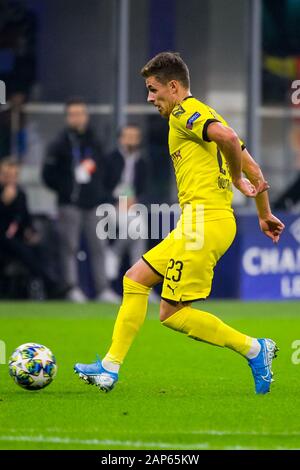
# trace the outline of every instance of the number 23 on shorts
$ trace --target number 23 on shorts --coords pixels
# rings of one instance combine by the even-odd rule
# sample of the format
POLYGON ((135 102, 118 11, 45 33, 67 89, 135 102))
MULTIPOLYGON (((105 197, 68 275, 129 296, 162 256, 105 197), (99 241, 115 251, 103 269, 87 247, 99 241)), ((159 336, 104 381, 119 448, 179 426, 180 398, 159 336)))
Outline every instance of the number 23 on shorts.
POLYGON ((172 258, 170 258, 167 268, 165 278, 168 280, 175 282, 179 282, 181 278, 182 274, 183 266, 183 262, 179 260, 175 260, 172 258))

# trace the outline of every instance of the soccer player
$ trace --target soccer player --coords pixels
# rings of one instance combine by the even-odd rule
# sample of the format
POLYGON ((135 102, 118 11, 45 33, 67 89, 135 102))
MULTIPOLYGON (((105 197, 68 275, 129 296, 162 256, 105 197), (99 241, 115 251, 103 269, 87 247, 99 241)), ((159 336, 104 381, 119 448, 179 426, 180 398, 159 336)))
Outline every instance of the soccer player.
POLYGON ((210 293, 215 265, 233 242, 236 231, 236 224, 231 204, 233 195, 232 184, 246 196, 255 198, 259 223, 263 233, 277 243, 285 225, 271 213, 267 191, 269 187, 260 169, 234 131, 217 112, 191 95, 189 70, 178 53, 162 52, 149 61, 140 72, 145 80, 148 93, 148 102, 154 105, 162 117, 169 119, 169 150, 174 166, 182 215, 176 227, 164 240, 149 251, 125 273, 123 284, 123 299, 114 328, 112 343, 104 359, 91 364, 76 364, 74 368, 79 377, 107 392, 113 388, 118 379, 119 370, 133 341, 145 319, 149 292, 154 285, 163 282, 160 310, 160 320, 163 325, 197 340, 221 347, 228 347, 246 358, 253 374, 257 394, 269 393, 272 380, 272 362, 278 348, 272 339, 257 339, 237 331, 212 314, 192 307, 194 301, 206 298, 210 293))

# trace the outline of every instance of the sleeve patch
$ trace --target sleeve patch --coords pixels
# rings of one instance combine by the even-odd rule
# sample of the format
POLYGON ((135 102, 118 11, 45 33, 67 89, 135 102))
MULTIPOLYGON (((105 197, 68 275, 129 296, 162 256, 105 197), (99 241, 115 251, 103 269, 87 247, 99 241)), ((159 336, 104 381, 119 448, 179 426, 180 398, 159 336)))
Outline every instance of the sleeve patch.
POLYGON ((201 115, 201 113, 197 112, 196 112, 187 120, 186 127, 186 128, 191 130, 193 127, 193 125, 194 121, 198 119, 201 115))

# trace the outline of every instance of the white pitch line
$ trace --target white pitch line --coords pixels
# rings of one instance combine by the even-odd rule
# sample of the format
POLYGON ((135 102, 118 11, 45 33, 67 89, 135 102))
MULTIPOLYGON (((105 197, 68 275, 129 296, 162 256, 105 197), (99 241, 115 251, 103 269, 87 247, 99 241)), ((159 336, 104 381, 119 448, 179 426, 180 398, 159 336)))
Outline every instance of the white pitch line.
POLYGON ((46 436, 38 435, 40 436, 0 436, 0 441, 9 442, 53 443, 56 444, 73 444, 97 446, 99 445, 106 446, 123 446, 140 448, 143 447, 150 447, 166 449, 166 448, 175 449, 206 449, 209 447, 208 443, 198 443, 194 444, 190 443, 185 444, 183 443, 150 442, 136 441, 108 440, 89 439, 81 440, 82 439, 65 438, 46 436))
MULTIPOLYGON (((56 444, 74 444, 98 446, 98 445, 109 446, 124 446, 136 448, 153 447, 156 449, 170 449, 181 450, 179 449, 188 450, 198 450, 209 449, 210 445, 207 443, 199 443, 191 444, 193 443, 186 444, 180 443, 148 442, 136 441, 108 440, 86 439, 86 440, 67 438, 40 436, 0 436, 0 441, 7 442, 51 443, 56 444)), ((226 446, 223 450, 257 450, 257 447, 251 447, 235 445, 236 446, 226 446)), ((300 450, 299 448, 292 449, 290 448, 279 446, 281 447, 275 447, 274 450, 300 450)))
POLYGON ((196 435, 200 435, 223 436, 252 436, 275 437, 295 437, 300 436, 300 432, 296 431, 286 432, 270 432, 248 431, 242 432, 244 431, 211 430, 196 430, 192 431, 188 431, 183 433, 196 435))
MULTIPOLYGON (((251 436, 274 437, 296 437, 300 436, 300 431, 281 432, 251 431, 241 431, 219 430, 205 430, 177 431, 172 431, 168 430, 162 434, 168 435, 177 434, 192 435, 215 436, 251 436)), ((35 428, 27 429, 29 428, 13 428, 4 430, 0 428, 0 430, 14 434, 23 431, 32 433, 39 432, 39 429, 35 428)), ((67 433, 71 431, 69 430, 58 428, 45 428, 44 430, 49 433, 67 433)), ((94 432, 98 432, 101 430, 95 429, 94 432)), ((146 433, 151 435, 151 431, 146 433)), ((158 434, 157 433, 152 433, 153 434, 158 434)))
MULTIPOLYGON (((188 443, 188 444, 169 442, 154 442, 132 441, 127 441, 108 439, 101 440, 99 439, 75 439, 67 437, 39 436, 0 436, 0 441, 7 442, 24 442, 37 443, 60 444, 75 444, 91 446, 124 446, 134 448, 154 447, 154 449, 166 449, 166 448, 178 450, 182 449, 185 450, 194 450, 209 449, 210 447, 209 442, 194 443, 196 444, 188 443)), ((237 445, 223 447, 226 450, 257 450, 257 448, 237 445)), ((274 450, 300 450, 299 448, 291 448, 279 446, 274 448, 274 450)), ((237 435, 229 432, 224 435, 237 435)), ((246 435, 246 433, 241 433, 241 435, 246 435)), ((272 436, 272 434, 267 434, 268 436, 272 436)), ((220 435, 219 430, 217 435, 220 435)), ((296 433, 297 436, 300 433, 296 433)))
MULTIPOLYGON (((201 430, 179 431, 175 431, 169 430, 162 433, 162 434, 169 435, 175 434, 194 435, 221 436, 252 436, 275 437, 295 437, 300 436, 300 431, 281 432, 253 431, 242 431, 220 430, 213 430, 209 429, 207 430, 201 430)), ((10 428, 8 429, 0 428, 0 433, 1 431, 8 432, 13 434, 24 431, 32 433, 39 432, 39 428, 10 428)), ((71 431, 67 429, 63 429, 56 427, 46 428, 43 430, 50 433, 68 433, 71 431)), ((93 429, 94 433, 101 432, 98 428, 93 429)), ((157 434, 159 433, 149 431, 145 434, 157 434)), ((143 432, 139 433, 143 435, 143 432)))

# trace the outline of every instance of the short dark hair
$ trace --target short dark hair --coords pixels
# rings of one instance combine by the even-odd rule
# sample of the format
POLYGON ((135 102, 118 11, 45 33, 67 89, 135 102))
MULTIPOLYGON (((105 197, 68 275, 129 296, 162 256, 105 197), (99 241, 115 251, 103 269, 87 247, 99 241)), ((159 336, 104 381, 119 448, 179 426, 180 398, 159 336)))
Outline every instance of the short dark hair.
POLYGON ((87 106, 87 104, 86 100, 82 97, 78 96, 74 96, 67 99, 65 103, 65 109, 67 110, 70 106, 75 105, 80 105, 87 106))
POLYGON ((151 59, 141 70, 141 75, 146 78, 153 76, 161 83, 165 84, 172 80, 176 80, 180 82, 185 88, 189 88, 190 84, 189 69, 185 63, 182 59, 179 53, 175 52, 161 52, 151 59))
POLYGON ((135 128, 139 130, 142 134, 142 130, 140 125, 134 122, 129 122, 118 128, 117 133, 117 137, 119 138, 122 134, 122 132, 126 129, 131 128, 135 128))
POLYGON ((20 163, 15 156, 6 156, 0 160, 0 168, 2 168, 4 166, 15 167, 19 167, 20 165, 20 163))

